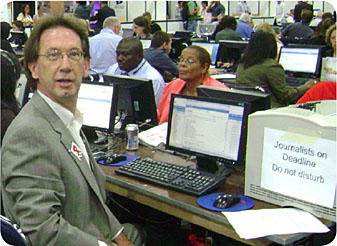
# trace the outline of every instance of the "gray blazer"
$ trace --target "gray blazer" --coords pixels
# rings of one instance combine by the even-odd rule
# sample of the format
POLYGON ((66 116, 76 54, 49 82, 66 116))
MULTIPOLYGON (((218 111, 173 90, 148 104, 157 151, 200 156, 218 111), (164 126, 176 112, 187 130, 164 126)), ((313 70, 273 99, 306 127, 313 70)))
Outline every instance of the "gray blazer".
MULTIPOLYGON (((6 216, 20 226, 32 245, 76 245, 87 246, 98 245, 98 239, 111 244, 112 238, 123 228, 105 204, 105 188, 106 180, 104 174, 93 158, 91 152, 88 150, 93 169, 92 171, 82 156, 81 161, 71 150, 73 139, 70 132, 59 118, 38 93, 35 93, 31 100, 22 110, 12 123, 5 135, 1 152, 2 156, 1 165, 2 192, 6 216)), ((89 144, 84 140, 87 150, 89 144)))

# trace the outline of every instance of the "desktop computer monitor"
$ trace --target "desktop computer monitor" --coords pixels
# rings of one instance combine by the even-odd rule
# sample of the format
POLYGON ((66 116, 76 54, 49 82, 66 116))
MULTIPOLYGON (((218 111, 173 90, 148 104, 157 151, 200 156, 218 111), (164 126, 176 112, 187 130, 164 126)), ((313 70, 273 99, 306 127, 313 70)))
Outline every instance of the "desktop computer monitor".
POLYGON ((103 74, 104 82, 109 84, 114 87, 113 95, 113 99, 116 103, 113 105, 112 114, 113 122, 120 121, 122 124, 120 130, 124 130, 126 125, 130 123, 135 123, 140 125, 140 130, 144 130, 154 126, 158 125, 158 120, 157 116, 156 105, 153 87, 152 80, 147 79, 143 79, 119 75, 103 74))
POLYGON ((279 58, 279 62, 283 67, 287 75, 295 74, 293 75, 297 77, 315 78, 319 78, 320 76, 323 50, 322 46, 306 45, 292 45, 288 46, 283 46, 280 51, 279 58))
POLYGON ((123 38, 132 37, 134 33, 133 29, 131 28, 122 28, 123 33, 122 36, 123 38))
POLYGON ((245 141, 243 134, 247 126, 248 115, 250 104, 248 103, 222 99, 181 95, 173 94, 171 99, 166 146, 167 149, 192 155, 197 156, 197 169, 223 176, 227 174, 226 164, 237 165, 244 165, 245 141))
POLYGON ((217 56, 217 61, 233 63, 234 68, 234 72, 236 70, 236 66, 244 51, 249 42, 248 41, 232 40, 220 40, 219 43, 220 44, 217 56))
POLYGON ((98 136, 96 133, 96 130, 107 133, 113 133, 114 125, 114 119, 112 118, 113 98, 113 94, 114 88, 109 84, 97 82, 87 82, 83 81, 81 85, 78 96, 77 107, 83 114, 84 120, 82 129, 84 132, 89 142, 94 143, 98 143, 106 141, 106 135, 102 135, 98 136))
POLYGON ((208 97, 215 98, 231 100, 242 102, 250 103, 251 105, 251 110, 249 114, 257 111, 269 109, 271 108, 270 97, 270 96, 271 95, 262 93, 255 91, 249 91, 233 89, 228 90, 228 89, 219 88, 201 85, 197 87, 197 92, 198 96, 208 97))
POLYGON ((288 206, 295 207, 305 210, 318 217, 324 218, 336 222, 336 100, 325 100, 302 104, 262 111, 249 115, 249 119, 247 143, 247 156, 245 172, 245 195, 260 200, 281 206, 288 206))

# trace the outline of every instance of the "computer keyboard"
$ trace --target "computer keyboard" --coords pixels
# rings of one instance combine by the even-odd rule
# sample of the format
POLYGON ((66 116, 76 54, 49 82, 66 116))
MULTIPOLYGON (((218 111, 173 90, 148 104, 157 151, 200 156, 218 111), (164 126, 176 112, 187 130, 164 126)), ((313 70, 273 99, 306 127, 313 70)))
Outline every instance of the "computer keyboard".
POLYGON ((295 87, 300 86, 304 84, 308 81, 310 80, 310 78, 296 77, 286 77, 286 84, 289 86, 293 86, 295 87))
POLYGON ((170 163, 156 161, 149 158, 138 158, 120 167, 116 171, 116 173, 142 180, 177 190, 183 193, 199 196, 206 194, 221 184, 225 182, 225 177, 216 176, 211 174, 186 167, 184 167, 170 163))

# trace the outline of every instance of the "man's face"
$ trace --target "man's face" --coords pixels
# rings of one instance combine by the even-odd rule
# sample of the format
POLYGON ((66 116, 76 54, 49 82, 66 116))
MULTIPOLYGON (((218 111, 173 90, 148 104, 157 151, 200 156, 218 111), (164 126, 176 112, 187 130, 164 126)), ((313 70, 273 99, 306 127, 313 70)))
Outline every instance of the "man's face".
MULTIPOLYGON (((36 62, 32 62, 28 64, 30 70, 34 79, 38 79, 37 88, 39 90, 54 101, 62 105, 69 105, 76 106, 76 104, 78 93, 83 77, 87 77, 90 62, 88 58, 81 57, 78 61, 71 60, 68 55, 64 54, 57 60, 52 61, 45 56, 39 56, 36 62)), ((40 40, 39 55, 43 55, 58 52, 82 51, 82 43, 80 37, 73 30, 63 27, 58 27, 45 30, 42 34, 40 40)))
POLYGON ((137 67, 140 62, 142 61, 143 57, 141 52, 137 53, 133 47, 127 47, 126 45, 122 44, 120 46, 119 44, 116 51, 117 55, 117 59, 118 65, 120 69, 128 72, 137 67))

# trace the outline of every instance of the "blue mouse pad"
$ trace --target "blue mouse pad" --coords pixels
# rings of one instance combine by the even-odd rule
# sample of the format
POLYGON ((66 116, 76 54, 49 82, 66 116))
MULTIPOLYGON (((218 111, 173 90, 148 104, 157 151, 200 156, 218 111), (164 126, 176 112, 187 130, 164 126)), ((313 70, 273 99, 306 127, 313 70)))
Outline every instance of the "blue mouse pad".
POLYGON ((229 208, 225 209, 220 209, 213 206, 213 204, 215 200, 218 195, 223 194, 221 193, 213 193, 198 198, 197 200, 197 204, 200 206, 209 210, 221 212, 224 211, 230 212, 231 211, 240 211, 249 209, 253 207, 254 207, 255 204, 253 200, 248 197, 242 195, 238 195, 241 199, 240 203, 238 203, 229 208))
POLYGON ((128 158, 124 161, 116 163, 110 164, 108 164, 104 163, 104 160, 100 160, 96 162, 100 164, 101 164, 101 165, 114 166, 121 166, 126 164, 135 159, 139 157, 139 156, 132 155, 128 154, 121 154, 121 156, 124 156, 128 158))

